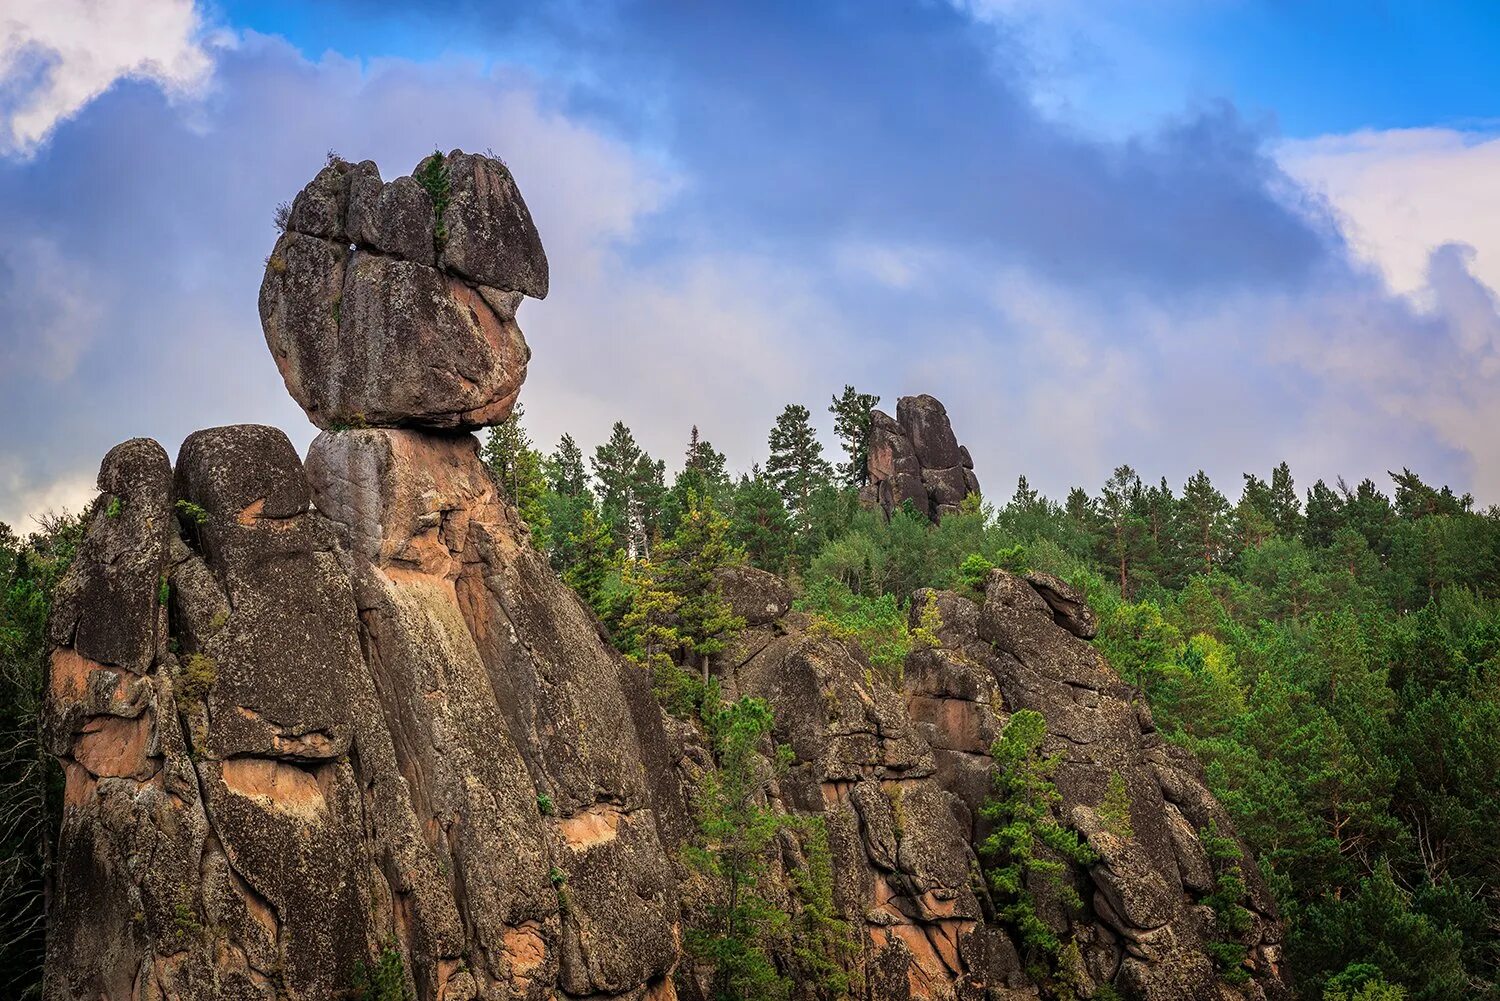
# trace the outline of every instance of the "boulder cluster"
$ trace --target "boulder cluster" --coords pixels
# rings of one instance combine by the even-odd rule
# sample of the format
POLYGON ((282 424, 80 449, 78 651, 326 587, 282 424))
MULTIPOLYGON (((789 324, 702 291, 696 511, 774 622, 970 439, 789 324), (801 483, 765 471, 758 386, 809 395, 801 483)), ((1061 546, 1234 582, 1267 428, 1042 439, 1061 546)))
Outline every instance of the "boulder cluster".
POLYGON ((409 427, 469 429, 500 423, 509 414, 525 377, 530 351, 514 318, 522 296, 544 297, 549 289, 547 261, 536 228, 507 167, 497 158, 457 151, 426 157, 411 175, 384 183, 373 161, 351 164, 335 157, 291 203, 283 232, 268 259, 258 304, 266 339, 289 391, 319 428, 409 427))
MULTIPOLYGON (((725 889, 684 861, 701 836, 694 799, 718 766, 702 728, 664 713, 643 670, 613 651, 593 614, 554 573, 464 429, 508 413, 523 368, 465 369, 453 359, 512 322, 490 300, 545 291, 545 263, 518 192, 499 162, 455 153, 445 159, 450 203, 431 217, 422 176, 381 184, 373 166, 331 163, 299 197, 268 269, 262 301, 267 337, 297 399, 325 427, 303 460, 278 429, 244 424, 196 432, 184 442, 174 465, 156 442, 134 438, 105 456, 85 534, 53 608, 44 738, 65 776, 44 992, 46 1000, 304 1001, 377 996, 357 985, 375 967, 398 994, 427 1001, 709 1001, 711 969, 688 950, 689 931, 711 920, 725 889), (330 289, 369 300, 321 317, 330 289)), ((982 594, 919 591, 911 614, 930 636, 898 669, 885 669, 793 607, 792 587, 773 575, 743 567, 719 570, 717 586, 747 625, 708 665, 727 696, 765 699, 792 759, 764 800, 774 810, 823 823, 787 825, 768 854, 759 892, 798 929, 825 928, 829 915, 811 913, 805 873, 820 849, 831 855, 832 904, 852 943, 812 958, 846 968, 861 1001, 1013 1001, 1046 997, 981 871, 992 740, 1020 708, 1045 716, 1063 821, 1086 837, 1098 861, 1065 869, 1081 910, 1038 885, 1038 917, 1077 950, 1068 974, 1079 997, 1111 982, 1142 1001, 1285 998, 1275 908, 1247 857, 1246 921, 1223 933, 1208 903, 1216 877, 1201 832, 1232 829, 1189 755, 1163 742, 1144 707, 1090 642, 1096 622, 1082 595, 1057 578, 991 573, 982 594), (1228 933, 1244 952, 1243 968, 1220 970, 1213 946, 1228 933), (1124 822, 1105 799, 1122 783, 1129 801, 1124 822)), ((934 516, 974 489, 971 473, 950 493, 926 470, 968 469, 939 404, 922 396, 902 401, 879 468, 910 454, 934 516)), ((771 943, 773 961, 789 972, 808 968, 807 940, 791 932, 771 943)), ((804 978, 792 987, 797 1001, 821 998, 804 978)))
POLYGON ((867 481, 860 498, 868 506, 880 508, 887 517, 910 502, 914 510, 934 521, 959 510, 964 498, 980 491, 968 449, 958 443, 943 403, 926 394, 900 398, 894 419, 880 410, 872 411, 867 466, 867 481))

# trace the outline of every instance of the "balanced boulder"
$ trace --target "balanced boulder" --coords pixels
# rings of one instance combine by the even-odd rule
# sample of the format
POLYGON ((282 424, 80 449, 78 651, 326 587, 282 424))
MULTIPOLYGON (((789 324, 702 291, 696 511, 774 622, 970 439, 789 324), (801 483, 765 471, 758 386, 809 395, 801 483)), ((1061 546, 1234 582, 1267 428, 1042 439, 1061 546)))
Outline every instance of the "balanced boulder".
POLYGON ((289 391, 317 426, 327 429, 368 426, 470 429, 500 423, 511 413, 531 355, 514 317, 522 295, 545 296, 548 284, 547 261, 534 225, 509 170, 496 158, 456 151, 428 156, 412 175, 384 183, 374 162, 351 164, 334 157, 291 203, 284 232, 268 259, 260 295, 260 315, 267 342, 289 391))

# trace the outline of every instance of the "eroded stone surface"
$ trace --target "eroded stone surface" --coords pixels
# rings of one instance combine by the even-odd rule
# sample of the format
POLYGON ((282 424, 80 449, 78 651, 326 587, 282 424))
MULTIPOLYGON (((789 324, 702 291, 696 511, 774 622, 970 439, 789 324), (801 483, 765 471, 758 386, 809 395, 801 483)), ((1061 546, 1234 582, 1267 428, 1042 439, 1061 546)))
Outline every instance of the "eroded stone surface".
POLYGON ((926 394, 900 398, 895 419, 878 410, 872 413, 867 469, 869 481, 860 494, 864 504, 879 508, 888 516, 908 503, 916 511, 936 521, 960 510, 965 498, 980 491, 967 450, 958 444, 942 402, 926 394))
POLYGON ((290 393, 320 428, 383 427, 472 428, 499 423, 510 413, 531 355, 514 317, 520 295, 546 296, 548 267, 536 230, 507 167, 492 158, 455 151, 440 160, 428 159, 417 170, 430 184, 433 169, 447 177, 447 203, 441 212, 419 177, 400 177, 386 184, 374 163, 332 160, 294 200, 286 230, 269 256, 259 298, 265 338, 290 393))

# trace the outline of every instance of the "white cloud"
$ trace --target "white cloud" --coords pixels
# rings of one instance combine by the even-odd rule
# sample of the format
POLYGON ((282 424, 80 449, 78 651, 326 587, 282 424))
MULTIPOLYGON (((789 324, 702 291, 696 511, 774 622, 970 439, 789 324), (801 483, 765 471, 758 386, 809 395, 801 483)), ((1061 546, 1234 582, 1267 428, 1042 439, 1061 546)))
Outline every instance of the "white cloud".
POLYGON ((1500 187, 1493 182, 1500 170, 1500 135, 1440 128, 1358 132, 1283 143, 1277 157, 1286 172, 1327 198, 1338 213, 1355 250, 1378 267, 1395 292, 1406 294, 1425 292, 1429 257, 1436 248, 1454 241, 1475 247, 1473 273, 1492 288, 1500 288, 1500 187))
POLYGON ((0 524, 8 525, 16 534, 23 537, 38 527, 39 521, 45 514, 77 513, 91 502, 97 492, 94 477, 82 474, 67 475, 44 483, 33 482, 23 473, 18 460, 8 460, 0 455, 0 524))
POLYGON ((60 122, 72 116, 124 77, 157 83, 169 96, 179 97, 196 92, 208 79, 213 64, 202 43, 204 25, 194 0, 8 0, 0 17, 0 154, 29 154, 42 144, 60 122))

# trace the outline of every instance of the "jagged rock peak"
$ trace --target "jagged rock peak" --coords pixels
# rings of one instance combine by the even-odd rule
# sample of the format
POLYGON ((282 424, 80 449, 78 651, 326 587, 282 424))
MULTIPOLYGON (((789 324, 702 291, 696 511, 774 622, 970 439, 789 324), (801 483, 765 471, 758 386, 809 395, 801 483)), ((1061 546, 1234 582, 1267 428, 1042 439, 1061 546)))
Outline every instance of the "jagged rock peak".
POLYGON ((508 168, 497 158, 455 150, 426 157, 411 174, 385 183, 372 160, 353 164, 334 157, 292 201, 282 234, 267 261, 258 305, 266 340, 291 395, 319 428, 332 429, 367 426, 471 429, 502 422, 511 412, 531 355, 514 316, 522 296, 546 297, 549 270, 538 232, 508 168))
POLYGON ((943 403, 928 394, 903 397, 898 401, 895 419, 879 410, 873 411, 867 462, 868 482, 860 497, 867 505, 880 507, 888 517, 909 500, 917 510, 937 522, 945 515, 957 512, 964 498, 980 491, 968 450, 958 443, 943 403))

